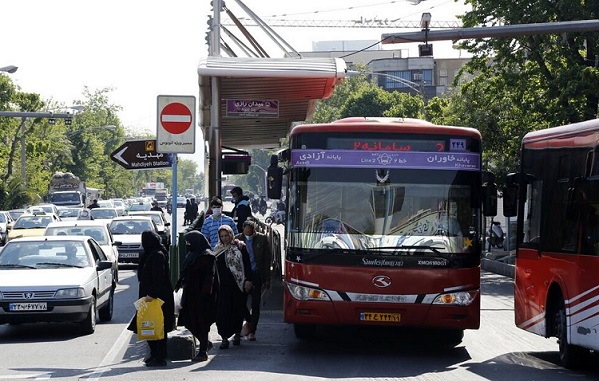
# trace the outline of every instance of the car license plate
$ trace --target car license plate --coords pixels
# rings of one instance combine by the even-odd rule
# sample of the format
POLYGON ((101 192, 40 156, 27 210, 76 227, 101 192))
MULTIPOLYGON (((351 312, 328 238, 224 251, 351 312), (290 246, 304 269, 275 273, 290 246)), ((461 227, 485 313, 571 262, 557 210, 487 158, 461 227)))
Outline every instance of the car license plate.
POLYGON ((377 322, 381 322, 398 323, 401 321, 401 313, 389 313, 367 312, 362 312, 359 317, 361 321, 377 322))
POLYGON ((124 258, 136 258, 140 255, 137 253, 121 253, 120 252, 119 257, 124 258))
POLYGON ((10 303, 9 306, 9 311, 46 311, 47 309, 47 303, 45 302, 41 302, 37 303, 10 303))

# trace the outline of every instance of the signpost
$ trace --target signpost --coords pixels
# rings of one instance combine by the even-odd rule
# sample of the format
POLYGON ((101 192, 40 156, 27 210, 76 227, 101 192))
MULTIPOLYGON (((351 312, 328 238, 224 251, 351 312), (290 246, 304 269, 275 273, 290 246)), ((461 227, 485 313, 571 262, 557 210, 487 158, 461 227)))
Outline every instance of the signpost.
POLYGON ((156 151, 162 153, 167 153, 172 154, 173 158, 172 163, 172 216, 171 242, 177 242, 177 196, 178 192, 177 183, 177 153, 186 153, 191 154, 195 153, 195 119, 196 101, 194 96, 177 96, 159 95, 157 98, 157 142, 156 151))
POLYGON ((157 124, 157 152, 166 153, 195 153, 195 97, 191 96, 166 96, 162 95, 158 97, 158 106, 157 113, 158 117, 157 124))
POLYGON ((169 154, 156 152, 156 140, 137 140, 133 141, 127 141, 111 153, 111 159, 119 164, 126 169, 131 170, 145 170, 171 168, 173 163, 173 157, 169 154))

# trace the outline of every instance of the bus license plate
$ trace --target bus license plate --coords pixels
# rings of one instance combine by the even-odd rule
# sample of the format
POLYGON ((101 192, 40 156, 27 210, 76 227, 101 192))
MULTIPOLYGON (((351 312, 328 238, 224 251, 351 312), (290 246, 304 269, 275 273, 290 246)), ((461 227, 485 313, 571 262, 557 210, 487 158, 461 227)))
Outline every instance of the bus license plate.
POLYGON ((401 313, 389 313, 367 312, 362 312, 359 317, 361 321, 378 322, 382 322, 399 323, 401 320, 401 313))
POLYGON ((10 303, 9 306, 9 311, 46 311, 47 309, 47 303, 43 302, 39 302, 41 303, 10 303))

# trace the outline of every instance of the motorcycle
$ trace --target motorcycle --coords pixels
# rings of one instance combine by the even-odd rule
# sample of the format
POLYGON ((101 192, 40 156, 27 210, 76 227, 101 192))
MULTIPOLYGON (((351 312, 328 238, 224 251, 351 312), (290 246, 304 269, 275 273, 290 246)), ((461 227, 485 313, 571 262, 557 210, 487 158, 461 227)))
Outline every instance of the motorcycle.
POLYGON ((503 230, 499 221, 495 221, 491 218, 491 223, 488 232, 487 242, 488 244, 488 250, 490 251, 492 247, 499 248, 503 248, 504 246, 505 235, 503 230))

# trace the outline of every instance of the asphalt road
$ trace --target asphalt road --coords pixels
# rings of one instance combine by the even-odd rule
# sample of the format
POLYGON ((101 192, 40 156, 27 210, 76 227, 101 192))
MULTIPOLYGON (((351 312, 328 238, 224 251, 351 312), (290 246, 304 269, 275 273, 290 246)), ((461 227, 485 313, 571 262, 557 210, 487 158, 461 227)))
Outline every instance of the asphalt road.
MULTIPOLYGON (((170 361, 167 368, 146 368, 141 361, 147 352, 147 343, 137 341, 133 334, 125 329, 133 314, 133 302, 137 297, 137 281, 134 267, 126 267, 120 270, 121 279, 116 292, 114 319, 110 322, 99 323, 93 335, 79 336, 73 324, 29 324, 0 326, 0 380, 77 380, 81 379, 143 381, 162 380, 224 380, 241 379, 245 381, 282 380, 500 380, 548 380, 596 380, 599 376, 599 360, 583 369, 575 371, 566 370, 559 365, 556 340, 540 337, 517 329, 514 325, 512 280, 494 273, 482 272, 482 294, 481 328, 475 331, 467 331, 462 344, 453 349, 439 345, 438 337, 414 330, 367 330, 343 329, 329 330, 318 340, 307 342, 295 338, 292 326, 284 323, 279 303, 269 299, 260 323, 256 342, 242 341, 241 346, 218 350, 219 339, 214 325, 209 338, 217 345, 209 353, 209 361, 199 364, 184 360, 170 361)), ((280 294, 275 291, 269 298, 279 298, 280 294)))

